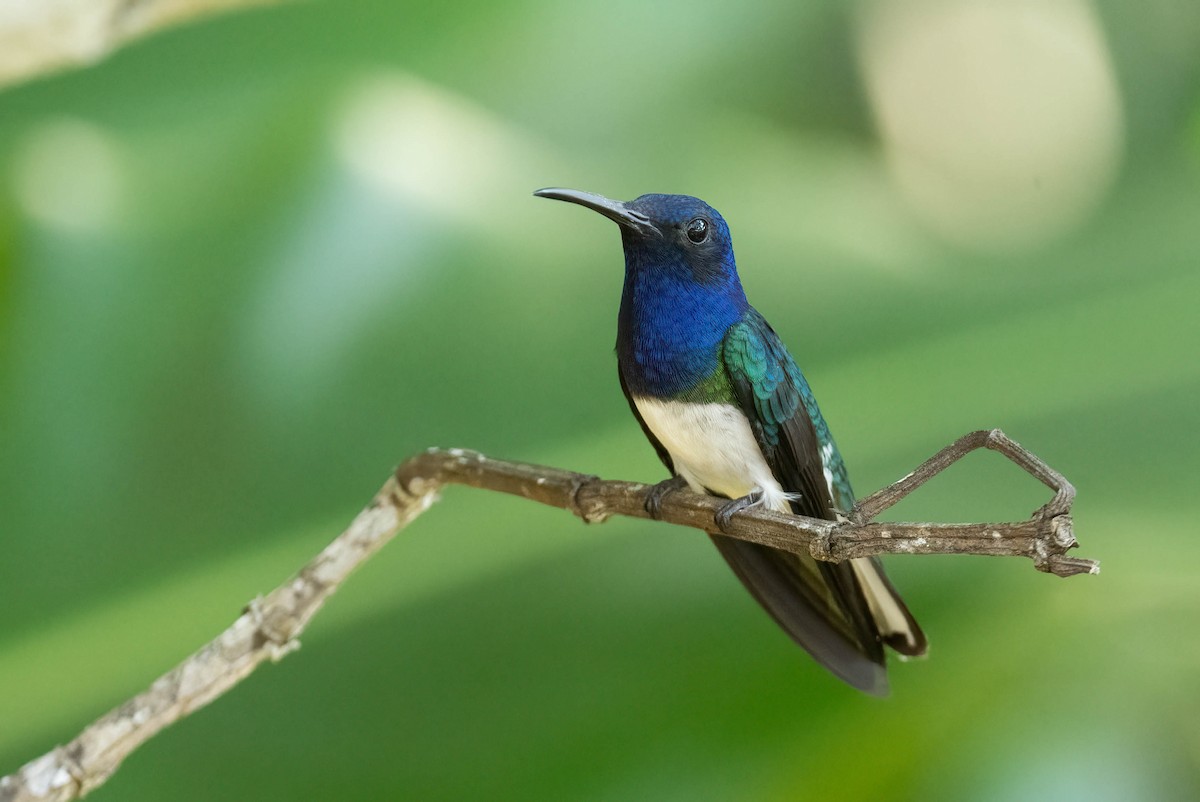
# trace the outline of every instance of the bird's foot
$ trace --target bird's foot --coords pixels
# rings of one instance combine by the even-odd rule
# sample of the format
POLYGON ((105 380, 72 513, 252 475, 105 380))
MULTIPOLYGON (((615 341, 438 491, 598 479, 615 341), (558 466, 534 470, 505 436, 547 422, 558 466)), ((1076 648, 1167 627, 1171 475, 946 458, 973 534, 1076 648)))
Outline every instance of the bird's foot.
POLYGON ((714 516, 717 527, 723 532, 727 531, 733 515, 760 504, 763 499, 763 491, 755 489, 745 496, 732 500, 718 509, 714 516))
POLYGON ((654 485, 648 492, 644 504, 644 508, 651 518, 655 520, 660 519, 662 502, 666 495, 686 487, 688 482, 681 476, 673 476, 654 485))

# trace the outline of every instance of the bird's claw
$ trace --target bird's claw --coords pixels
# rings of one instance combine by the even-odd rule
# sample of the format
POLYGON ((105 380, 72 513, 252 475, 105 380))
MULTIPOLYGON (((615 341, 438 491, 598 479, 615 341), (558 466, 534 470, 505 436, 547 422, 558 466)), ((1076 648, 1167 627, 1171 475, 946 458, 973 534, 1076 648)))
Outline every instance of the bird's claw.
POLYGON ((723 532, 727 532, 733 515, 758 505, 762 500, 762 491, 755 490, 745 496, 730 501, 719 508, 714 515, 716 525, 723 532))
POLYGON ((657 520, 661 518, 661 507, 663 499, 670 493, 685 487, 687 483, 682 476, 673 476, 654 485, 648 492, 643 506, 652 519, 657 520))

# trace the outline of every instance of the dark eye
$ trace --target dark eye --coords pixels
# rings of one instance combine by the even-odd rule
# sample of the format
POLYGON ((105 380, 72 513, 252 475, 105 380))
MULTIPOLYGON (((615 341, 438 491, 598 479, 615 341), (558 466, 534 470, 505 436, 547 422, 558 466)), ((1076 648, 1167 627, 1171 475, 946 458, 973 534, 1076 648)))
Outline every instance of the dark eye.
POLYGON ((709 224, 704 218, 695 218, 688 223, 686 230, 687 237, 694 243, 698 244, 703 242, 707 239, 709 232, 709 224))

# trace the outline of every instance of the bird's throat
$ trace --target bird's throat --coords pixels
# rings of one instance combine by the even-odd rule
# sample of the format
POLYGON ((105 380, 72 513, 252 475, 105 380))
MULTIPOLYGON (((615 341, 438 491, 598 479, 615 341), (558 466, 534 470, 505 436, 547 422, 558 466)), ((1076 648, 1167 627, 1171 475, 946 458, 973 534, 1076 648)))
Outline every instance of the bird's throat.
POLYGON ((747 307, 744 293, 734 277, 731 285, 702 285, 666 270, 627 270, 618 323, 618 358, 625 381, 634 393, 662 398, 674 398, 692 394, 725 373, 720 369, 722 342, 729 328, 741 319, 747 307))

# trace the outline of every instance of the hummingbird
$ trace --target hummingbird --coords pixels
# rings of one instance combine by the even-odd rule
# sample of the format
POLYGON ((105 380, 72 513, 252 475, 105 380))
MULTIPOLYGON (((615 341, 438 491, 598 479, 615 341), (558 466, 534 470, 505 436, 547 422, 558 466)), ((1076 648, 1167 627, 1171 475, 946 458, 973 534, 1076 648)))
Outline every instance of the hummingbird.
MULTIPOLYGON (((854 496, 843 460, 803 373, 771 326, 748 302, 737 271, 729 227, 718 212, 700 199, 686 195, 648 194, 624 203, 579 190, 546 187, 533 194, 584 206, 618 223, 624 251, 625 275, 618 316, 616 351, 620 383, 634 417, 671 475, 648 493, 646 508, 656 518, 664 495, 684 489, 730 499, 715 515, 716 529, 724 531, 735 513, 755 506, 829 520, 843 518, 854 507, 854 496)), ((928 641, 875 558, 861 558, 835 564, 714 533, 709 536, 738 578, 785 632, 835 676, 861 691, 880 696, 888 694, 885 645, 904 656, 923 655, 928 641)))

